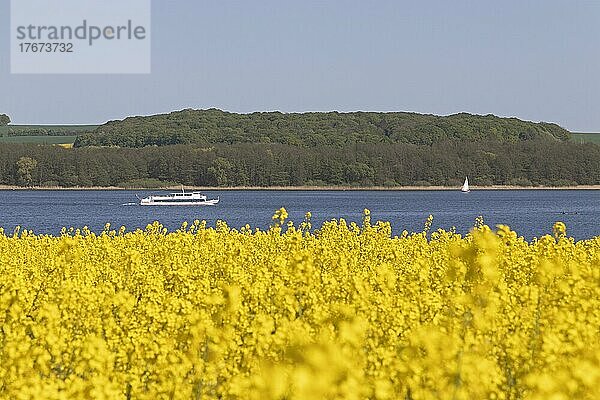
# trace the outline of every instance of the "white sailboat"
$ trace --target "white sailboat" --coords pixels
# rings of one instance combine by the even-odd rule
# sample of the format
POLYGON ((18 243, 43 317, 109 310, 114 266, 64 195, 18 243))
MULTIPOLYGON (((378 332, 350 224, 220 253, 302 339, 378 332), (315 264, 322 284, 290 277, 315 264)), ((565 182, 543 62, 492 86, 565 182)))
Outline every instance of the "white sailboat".
POLYGON ((463 186, 461 188, 461 192, 466 193, 470 192, 468 179, 468 175, 465 179, 463 186))

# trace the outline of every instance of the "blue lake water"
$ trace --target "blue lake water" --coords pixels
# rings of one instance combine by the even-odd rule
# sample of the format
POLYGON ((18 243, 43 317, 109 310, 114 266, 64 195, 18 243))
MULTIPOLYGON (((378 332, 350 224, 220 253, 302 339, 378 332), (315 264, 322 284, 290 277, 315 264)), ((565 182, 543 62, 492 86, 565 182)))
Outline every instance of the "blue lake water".
POLYGON ((206 191, 209 198, 220 196, 220 204, 213 207, 145 207, 124 204, 136 202, 136 194, 143 196, 157 192, 138 191, 0 191, 0 226, 10 233, 17 224, 38 233, 59 234, 61 227, 87 227, 99 232, 108 221, 115 228, 123 225, 130 231, 158 220, 170 230, 178 229, 183 221, 206 220, 212 227, 220 218, 236 229, 248 223, 253 227, 268 228, 274 211, 282 207, 286 208, 292 221, 300 223, 306 211, 312 211, 314 228, 326 220, 344 218, 349 221, 361 222, 363 208, 371 209, 373 221, 382 220, 391 222, 395 235, 405 229, 410 232, 421 231, 429 213, 434 216, 433 229, 455 227, 460 234, 468 232, 477 217, 482 215, 487 225, 507 224, 527 239, 551 233, 553 222, 562 221, 567 224, 568 234, 579 240, 600 235, 600 190, 520 190, 476 191, 466 194, 454 191, 206 191))

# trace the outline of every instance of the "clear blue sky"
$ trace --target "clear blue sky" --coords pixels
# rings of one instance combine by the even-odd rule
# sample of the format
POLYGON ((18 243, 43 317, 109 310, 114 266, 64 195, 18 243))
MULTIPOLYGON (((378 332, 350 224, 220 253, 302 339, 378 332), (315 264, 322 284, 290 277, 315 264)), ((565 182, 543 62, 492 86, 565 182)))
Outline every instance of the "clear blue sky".
POLYGON ((595 0, 423 1, 287 1, 283 0, 245 1, 154 0, 152 14, 152 75, 11 75, 9 55, 9 0, 0 0, 0 112, 11 114, 14 123, 99 123, 132 115, 154 114, 185 108, 218 108, 238 112, 278 110, 290 112, 335 110, 412 111, 445 115, 462 111, 556 122, 573 131, 600 131, 600 2, 595 0))

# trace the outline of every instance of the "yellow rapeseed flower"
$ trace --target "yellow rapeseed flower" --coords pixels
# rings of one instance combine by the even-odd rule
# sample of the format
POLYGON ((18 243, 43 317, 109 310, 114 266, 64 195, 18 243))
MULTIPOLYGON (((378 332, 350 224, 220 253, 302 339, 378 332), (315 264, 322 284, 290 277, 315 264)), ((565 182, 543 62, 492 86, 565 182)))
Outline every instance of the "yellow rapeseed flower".
POLYGON ((87 229, 63 229, 60 236, 37 235, 18 229, 7 236, 0 228, 0 398, 97 399, 200 399, 590 399, 600 397, 600 237, 578 242, 566 237, 566 226, 558 221, 552 233, 529 243, 503 224, 494 232, 480 220, 467 236, 441 230, 429 233, 434 217, 429 217, 422 232, 393 237, 389 222, 370 223, 371 211, 364 209, 362 226, 342 220, 329 221, 312 231, 310 212, 296 229, 284 207, 275 212, 273 227, 266 231, 245 226, 237 231, 220 220, 213 229, 201 220, 170 233, 158 221, 137 231, 112 230, 109 223, 98 235, 87 229))

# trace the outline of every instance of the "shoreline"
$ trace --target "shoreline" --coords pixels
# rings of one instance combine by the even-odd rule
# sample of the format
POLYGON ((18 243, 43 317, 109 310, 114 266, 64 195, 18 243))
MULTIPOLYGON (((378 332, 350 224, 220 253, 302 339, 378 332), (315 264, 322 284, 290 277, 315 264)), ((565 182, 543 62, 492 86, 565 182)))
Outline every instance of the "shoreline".
MULTIPOLYGON (((206 187, 184 186, 184 190, 219 191, 234 191, 238 190, 257 191, 460 191, 460 187, 438 186, 396 186, 392 187, 380 186, 363 187, 343 186, 274 186, 266 187, 248 186, 226 187, 206 187)), ((148 188, 138 187, 129 188, 113 186, 103 187, 99 186, 85 187, 42 187, 38 186, 30 187, 25 187, 6 185, 0 185, 0 191, 109 191, 129 191, 136 190, 151 191, 180 190, 182 186, 172 186, 157 188, 148 188)), ((557 187, 551 186, 523 186, 501 185, 492 185, 490 186, 471 186, 472 191, 509 190, 600 190, 600 185, 584 185, 557 187)))

